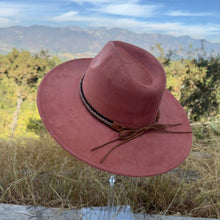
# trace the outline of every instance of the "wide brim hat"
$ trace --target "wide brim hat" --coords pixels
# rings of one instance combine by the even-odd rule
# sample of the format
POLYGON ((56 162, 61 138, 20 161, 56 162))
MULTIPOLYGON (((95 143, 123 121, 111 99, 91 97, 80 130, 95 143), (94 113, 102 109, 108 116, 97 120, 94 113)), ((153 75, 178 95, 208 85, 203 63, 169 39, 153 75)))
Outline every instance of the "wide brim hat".
POLYGON ((114 174, 137 177, 158 175, 166 172, 176 167, 185 160, 190 151, 192 143, 191 127, 184 109, 172 94, 166 88, 166 77, 163 68, 157 59, 144 49, 124 42, 114 41, 107 43, 97 55, 93 58, 76 59, 60 64, 45 75, 38 88, 37 101, 39 111, 42 121, 49 132, 62 147, 76 158, 94 167, 114 174))

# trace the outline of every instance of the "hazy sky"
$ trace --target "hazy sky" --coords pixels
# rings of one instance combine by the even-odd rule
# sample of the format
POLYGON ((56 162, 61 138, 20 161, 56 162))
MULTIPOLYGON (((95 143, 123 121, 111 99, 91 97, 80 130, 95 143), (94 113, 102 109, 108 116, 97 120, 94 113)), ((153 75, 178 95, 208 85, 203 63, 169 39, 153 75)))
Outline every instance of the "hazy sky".
POLYGON ((145 32, 167 34, 176 36, 187 35, 194 38, 205 39, 214 42, 220 42, 220 0, 25 0, 0 0, 0 27, 5 27, 17 25, 23 25, 27 26, 34 25, 65 26, 94 27, 99 27, 112 28, 116 27, 123 28, 140 33, 145 32))

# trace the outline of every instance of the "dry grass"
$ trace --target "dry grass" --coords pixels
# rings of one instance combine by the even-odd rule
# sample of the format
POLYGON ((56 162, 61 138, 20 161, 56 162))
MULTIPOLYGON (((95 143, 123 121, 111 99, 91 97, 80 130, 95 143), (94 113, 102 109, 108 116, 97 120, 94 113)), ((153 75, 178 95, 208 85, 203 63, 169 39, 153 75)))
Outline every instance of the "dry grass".
MULTIPOLYGON (((109 186, 108 180, 109 174, 90 167, 76 160, 59 146, 55 142, 50 136, 46 135, 39 140, 33 139, 25 139, 15 140, 9 144, 5 141, 0 141, 0 203, 20 204, 31 205, 39 205, 49 207, 76 208, 94 206, 102 206, 107 205, 107 201, 109 186)), ((148 178, 130 178, 117 176, 115 186, 115 205, 129 204, 134 212, 180 215, 207 217, 212 218, 220 218, 220 136, 215 134, 209 129, 200 129, 199 127, 195 129, 195 134, 192 152, 184 163, 177 169, 168 173, 154 177, 148 178)))

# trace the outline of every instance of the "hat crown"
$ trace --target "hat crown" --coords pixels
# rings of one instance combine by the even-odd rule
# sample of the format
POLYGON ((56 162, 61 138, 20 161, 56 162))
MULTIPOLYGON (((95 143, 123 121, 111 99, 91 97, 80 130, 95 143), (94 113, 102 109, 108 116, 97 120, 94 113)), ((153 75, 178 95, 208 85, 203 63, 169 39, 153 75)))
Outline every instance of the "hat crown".
POLYGON ((94 59, 90 63, 84 77, 83 88, 86 99, 95 110, 105 117, 131 128, 141 127, 155 122, 163 94, 166 84, 166 77, 163 68, 157 59, 147 51, 136 46, 126 43, 118 41, 112 41, 107 43, 94 59))

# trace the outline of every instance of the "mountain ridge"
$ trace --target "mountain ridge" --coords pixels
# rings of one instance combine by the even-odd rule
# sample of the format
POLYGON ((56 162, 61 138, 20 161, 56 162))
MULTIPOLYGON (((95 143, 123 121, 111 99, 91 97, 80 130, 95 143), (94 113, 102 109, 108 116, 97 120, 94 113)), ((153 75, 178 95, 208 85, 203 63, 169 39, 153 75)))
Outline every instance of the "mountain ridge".
POLYGON ((95 55, 104 45, 108 41, 115 40, 119 40, 134 44, 152 52, 156 55, 160 52, 159 51, 151 48, 156 45, 160 44, 166 54, 170 50, 178 51, 179 54, 184 56, 190 51, 188 50, 200 49, 204 46, 205 51, 209 53, 213 51, 216 54, 220 54, 220 43, 213 43, 203 40, 194 39, 188 36, 183 36, 177 37, 166 35, 151 33, 136 33, 125 29, 117 28, 107 29, 103 27, 97 28, 81 28, 76 26, 58 27, 42 26, 36 25, 34 26, 15 26, 3 28, 0 28, 0 52, 5 53, 9 52, 13 48, 28 50, 32 52, 39 52, 41 49, 46 50, 53 54, 60 54, 64 53, 75 54, 84 54, 95 55))

